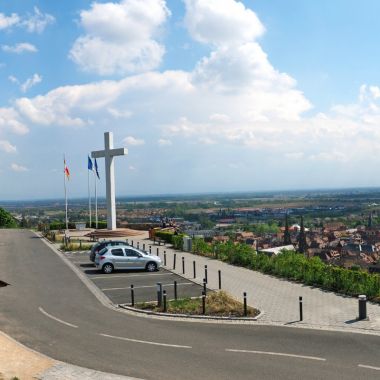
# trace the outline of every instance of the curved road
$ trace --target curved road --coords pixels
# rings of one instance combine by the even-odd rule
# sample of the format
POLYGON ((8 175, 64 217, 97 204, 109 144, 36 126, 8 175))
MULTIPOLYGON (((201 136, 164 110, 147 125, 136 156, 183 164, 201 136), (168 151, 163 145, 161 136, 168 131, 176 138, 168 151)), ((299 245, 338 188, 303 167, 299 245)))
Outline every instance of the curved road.
POLYGON ((277 378, 288 379, 378 379, 380 375, 380 337, 376 336, 281 327, 172 321, 133 316, 112 310, 102 305, 73 272, 56 254, 30 231, 0 230, 0 280, 11 284, 0 289, 0 329, 24 344, 55 359, 93 369, 146 379, 273 379, 277 378))

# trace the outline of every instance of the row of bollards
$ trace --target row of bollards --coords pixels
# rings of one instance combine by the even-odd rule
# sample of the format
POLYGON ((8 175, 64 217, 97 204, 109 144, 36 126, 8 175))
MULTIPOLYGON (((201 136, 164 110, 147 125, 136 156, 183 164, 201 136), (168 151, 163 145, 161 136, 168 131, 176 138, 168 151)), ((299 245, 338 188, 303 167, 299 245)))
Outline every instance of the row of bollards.
MULTIPOLYGON (((360 295, 358 298, 359 315, 358 315, 357 319, 360 320, 368 319, 367 312, 367 297, 364 295, 360 295)), ((203 286, 202 297, 206 297, 207 295, 208 271, 207 265, 205 265, 204 270, 203 286)), ((162 306, 164 291, 166 298, 166 291, 162 290, 162 284, 160 288, 157 292, 158 296, 158 303, 160 307, 162 306)), ((303 321, 303 300, 302 296, 299 296, 299 321, 303 321)), ((243 293, 244 311, 244 316, 248 315, 247 314, 247 296, 246 292, 243 293)), ((218 270, 218 289, 221 290, 222 286, 221 270, 218 270)), ((177 286, 177 282, 174 280, 174 297, 177 301, 178 295, 177 286)), ((196 261, 194 260, 192 265, 193 273, 193 278, 195 279, 197 274, 196 271, 196 261)), ((184 275, 186 272, 185 261, 185 257, 182 256, 182 274, 184 275)), ((173 270, 176 270, 177 253, 174 253, 173 258, 173 270)), ((132 306, 134 306, 134 289, 132 284, 131 286, 131 294, 132 306)), ((167 266, 167 255, 165 250, 163 257, 164 261, 164 266, 167 266)), ((149 254, 153 253, 151 244, 149 247, 149 254)), ((157 256, 159 256, 159 249, 157 246, 156 251, 157 256)), ((145 252, 145 242, 143 245, 143 249, 145 252)), ((133 240, 131 240, 131 245, 134 246, 133 240)), ((137 248, 139 248, 139 242, 137 242, 137 248)), ((126 239, 127 244, 129 244, 128 239, 126 239)), ((160 240, 159 243, 160 246, 160 240)))

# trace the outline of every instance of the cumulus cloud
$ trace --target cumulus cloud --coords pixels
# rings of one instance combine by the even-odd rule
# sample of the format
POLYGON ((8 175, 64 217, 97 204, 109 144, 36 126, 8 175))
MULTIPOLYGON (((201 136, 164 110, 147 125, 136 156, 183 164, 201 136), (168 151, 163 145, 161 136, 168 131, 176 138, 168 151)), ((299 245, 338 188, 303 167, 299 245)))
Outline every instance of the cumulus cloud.
POLYGON ((16 172, 24 172, 29 171, 27 170, 29 169, 24 166, 20 165, 16 163, 12 163, 11 165, 11 169, 16 172))
POLYGON ((144 143, 146 142, 142 139, 139 139, 132 136, 129 136, 123 139, 123 143, 128 146, 138 146, 146 144, 144 143))
POLYGON ((9 141, 5 140, 0 140, 0 150, 6 153, 16 153, 17 151, 16 146, 12 145, 9 141))
POLYGON ((17 13, 13 13, 9 16, 7 16, 3 13, 0 13, 0 30, 11 28, 13 26, 19 23, 20 19, 20 18, 17 13))
POLYGON ((2 45, 2 49, 4 52, 11 53, 20 54, 26 52, 34 53, 38 51, 36 47, 32 44, 28 43, 18 43, 12 46, 8 45, 2 45))
POLYGON ((103 75, 122 74, 148 71, 154 69, 160 64, 165 51, 164 46, 155 40, 158 29, 163 25, 170 13, 164 0, 125 0, 118 3, 111 2, 103 3, 92 3, 90 10, 85 10, 80 13, 80 24, 86 33, 76 40, 68 56, 83 70, 103 75))
POLYGON ((265 29, 255 13, 251 10, 247 8, 240 1, 230 0, 185 0, 186 8, 185 24, 193 38, 199 42, 224 46, 239 43, 243 43, 251 41, 262 35, 265 29))
POLYGON ((27 134, 29 130, 25 124, 21 120, 19 113, 15 109, 11 108, 0 108, 0 134, 9 131, 19 135, 27 134))
POLYGON ((42 76, 38 75, 40 74, 35 73, 32 77, 28 78, 20 87, 21 91, 24 93, 26 92, 34 86, 42 81, 42 76))

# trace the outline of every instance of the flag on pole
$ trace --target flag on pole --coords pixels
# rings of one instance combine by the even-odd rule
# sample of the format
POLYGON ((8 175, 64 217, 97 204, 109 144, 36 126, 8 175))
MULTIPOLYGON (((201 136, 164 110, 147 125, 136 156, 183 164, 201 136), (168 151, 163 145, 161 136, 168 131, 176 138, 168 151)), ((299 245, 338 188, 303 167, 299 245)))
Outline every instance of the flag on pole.
POLYGON ((93 164, 91 159, 88 155, 88 170, 93 171, 93 164))
POLYGON ((67 179, 69 180, 70 178, 70 172, 67 166, 65 158, 64 159, 64 173, 67 179))
POLYGON ((95 171, 98 178, 99 180, 100 178, 98 170, 98 167, 96 157, 94 160, 95 171))

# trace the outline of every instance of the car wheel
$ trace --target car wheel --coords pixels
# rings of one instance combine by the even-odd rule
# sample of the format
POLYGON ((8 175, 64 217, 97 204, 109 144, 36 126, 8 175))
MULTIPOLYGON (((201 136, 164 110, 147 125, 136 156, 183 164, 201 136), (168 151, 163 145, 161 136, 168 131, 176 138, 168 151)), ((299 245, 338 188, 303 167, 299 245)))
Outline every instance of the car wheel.
POLYGON ((103 273, 108 274, 112 273, 114 269, 113 265, 109 263, 107 263, 103 265, 102 269, 103 273))
POLYGON ((149 272, 153 272, 157 270, 157 266, 156 263, 152 262, 149 262, 146 266, 146 270, 149 272))

